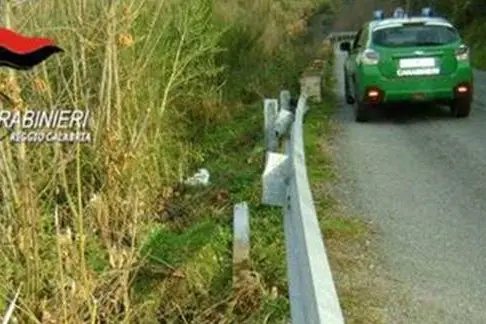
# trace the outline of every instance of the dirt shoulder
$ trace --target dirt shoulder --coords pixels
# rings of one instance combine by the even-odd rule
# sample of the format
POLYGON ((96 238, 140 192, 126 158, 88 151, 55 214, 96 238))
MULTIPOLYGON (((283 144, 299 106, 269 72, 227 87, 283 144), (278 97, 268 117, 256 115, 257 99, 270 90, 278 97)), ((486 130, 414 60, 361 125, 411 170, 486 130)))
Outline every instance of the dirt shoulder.
POLYGON ((356 217, 350 216, 346 210, 334 197, 332 187, 338 176, 334 171, 332 151, 332 139, 336 134, 336 130, 332 120, 334 98, 327 93, 324 97, 325 104, 314 105, 306 116, 305 135, 307 164, 313 195, 335 282, 345 318, 347 323, 385 323, 384 318, 383 306, 386 300, 386 283, 383 276, 379 274, 382 270, 377 267, 380 263, 375 236, 376 230, 373 224, 367 223, 356 217))

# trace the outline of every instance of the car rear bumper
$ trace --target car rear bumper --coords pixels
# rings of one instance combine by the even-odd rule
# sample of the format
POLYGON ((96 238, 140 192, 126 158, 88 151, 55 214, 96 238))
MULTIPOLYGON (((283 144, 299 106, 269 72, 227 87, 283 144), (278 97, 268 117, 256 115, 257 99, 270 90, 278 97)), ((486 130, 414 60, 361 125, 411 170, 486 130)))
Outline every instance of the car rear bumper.
POLYGON ((389 78, 385 78, 378 74, 369 74, 364 76, 360 85, 357 90, 357 95, 364 101, 372 100, 382 102, 409 101, 442 101, 447 102, 459 97, 463 97, 472 99, 473 93, 473 82, 472 71, 468 70, 461 70, 453 75, 445 77, 444 76, 389 78), (373 98, 368 97, 370 92, 379 93, 379 95, 373 98), (466 87, 467 91, 464 92, 462 87, 466 87))

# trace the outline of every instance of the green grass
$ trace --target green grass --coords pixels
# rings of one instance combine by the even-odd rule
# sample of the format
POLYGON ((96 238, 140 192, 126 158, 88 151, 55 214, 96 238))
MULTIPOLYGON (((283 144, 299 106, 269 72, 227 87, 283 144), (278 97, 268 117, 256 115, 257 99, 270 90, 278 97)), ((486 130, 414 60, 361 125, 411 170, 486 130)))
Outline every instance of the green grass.
POLYGON ((180 318, 196 323, 210 322, 220 317, 225 317, 235 323, 278 323, 285 320, 289 315, 289 307, 286 295, 287 289, 282 217, 281 210, 260 206, 261 174, 263 170, 263 139, 262 134, 263 120, 261 105, 250 105, 241 110, 230 123, 218 126, 210 133, 199 139, 204 148, 205 166, 211 173, 211 186, 197 190, 205 192, 192 202, 192 212, 182 215, 172 224, 161 225, 153 228, 144 245, 143 253, 149 255, 149 261, 139 272, 137 286, 142 297, 152 296, 156 301, 160 318, 168 321, 180 318), (242 201, 248 201, 251 213, 251 269, 256 276, 255 281, 235 294, 232 284, 232 257, 231 253, 232 235, 232 205, 242 201), (164 280, 165 275, 168 285, 175 284, 170 303, 161 299, 157 301, 157 288, 164 280), (186 279, 174 283, 173 275, 176 271, 186 279), (218 303, 225 299, 234 301, 216 307, 218 303), (184 223, 184 229, 179 233, 174 229, 184 223), (210 206, 217 206, 218 210, 210 210, 210 206), (196 310, 187 305, 199 305, 196 310), (180 314, 176 314, 174 309, 180 309, 180 314), (215 202, 219 195, 221 201, 215 202), (271 292, 277 290, 277 295, 271 292))
POLYGON ((472 59, 473 63, 476 67, 486 71, 486 42, 482 33, 481 32, 486 26, 486 20, 478 20, 470 23, 463 31, 467 44, 471 47, 472 59))

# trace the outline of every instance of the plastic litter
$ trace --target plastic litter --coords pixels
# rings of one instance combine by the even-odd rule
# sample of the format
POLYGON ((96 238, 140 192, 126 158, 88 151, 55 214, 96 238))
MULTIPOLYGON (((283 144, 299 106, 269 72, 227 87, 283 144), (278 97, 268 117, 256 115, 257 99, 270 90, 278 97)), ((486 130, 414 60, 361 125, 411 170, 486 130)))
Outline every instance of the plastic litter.
POLYGON ((208 170, 204 168, 201 168, 191 177, 185 180, 184 183, 191 186, 196 186, 201 185, 205 186, 209 185, 210 174, 208 170))

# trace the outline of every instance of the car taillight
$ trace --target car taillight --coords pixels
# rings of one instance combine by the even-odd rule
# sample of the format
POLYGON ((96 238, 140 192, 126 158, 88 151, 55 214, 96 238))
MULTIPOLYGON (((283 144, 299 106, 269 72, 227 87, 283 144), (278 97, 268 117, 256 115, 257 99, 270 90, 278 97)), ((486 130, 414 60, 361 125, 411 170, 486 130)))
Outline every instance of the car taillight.
POLYGON ((469 60, 469 48, 465 45, 461 45, 455 52, 457 60, 460 61, 465 61, 469 60))
POLYGON ((377 103, 381 102, 384 96, 384 95, 383 91, 379 88, 375 86, 369 86, 371 87, 367 87, 365 91, 365 101, 369 102, 370 103, 377 103))
POLYGON ((374 65, 378 64, 380 57, 379 53, 375 51, 370 49, 366 49, 363 53, 362 58, 362 63, 366 65, 374 65))
POLYGON ((464 82, 459 84, 454 88, 455 96, 458 97, 472 97, 473 93, 473 88, 472 83, 464 82))

